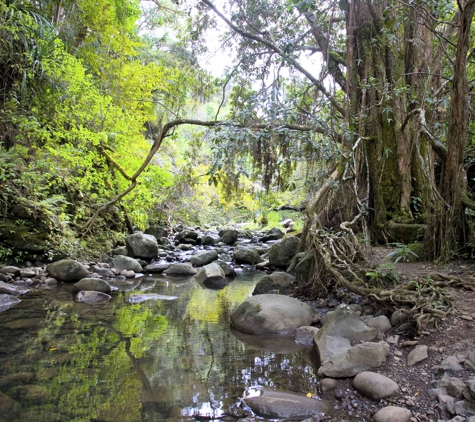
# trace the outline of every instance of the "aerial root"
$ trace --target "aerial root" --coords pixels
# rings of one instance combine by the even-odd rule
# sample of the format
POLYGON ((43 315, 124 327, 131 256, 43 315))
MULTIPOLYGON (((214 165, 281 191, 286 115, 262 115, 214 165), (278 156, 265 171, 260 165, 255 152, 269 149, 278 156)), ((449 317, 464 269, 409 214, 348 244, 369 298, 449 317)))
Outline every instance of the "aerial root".
MULTIPOLYGON (((425 277, 418 278, 406 284, 399 285, 392 289, 375 287, 375 279, 368 283, 365 270, 356 264, 362 257, 361 249, 355 237, 344 231, 337 234, 321 230, 316 230, 312 239, 313 263, 312 275, 306 283, 300 283, 299 292, 313 298, 326 296, 339 287, 343 287, 358 295, 367 297, 391 310, 400 310, 408 315, 407 321, 413 323, 416 327, 418 332, 424 331, 430 325, 436 325, 452 311, 453 307, 451 295, 446 288, 462 288, 475 292, 475 276, 461 277, 437 273, 433 273, 425 277)), ((384 280, 378 280, 383 284, 384 280)))

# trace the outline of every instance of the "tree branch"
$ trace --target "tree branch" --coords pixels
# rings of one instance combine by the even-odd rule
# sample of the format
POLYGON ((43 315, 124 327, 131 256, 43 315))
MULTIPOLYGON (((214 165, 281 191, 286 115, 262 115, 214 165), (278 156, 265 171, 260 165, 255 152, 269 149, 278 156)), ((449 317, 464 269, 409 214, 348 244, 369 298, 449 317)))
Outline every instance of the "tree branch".
POLYGON ((131 182, 130 186, 110 201, 98 208, 91 218, 87 221, 83 228, 85 232, 89 231, 99 215, 109 207, 119 201, 134 189, 139 184, 137 180, 150 163, 152 159, 159 149, 164 139, 169 136, 169 132, 176 127, 183 125, 192 125, 204 127, 212 127, 228 125, 238 128, 245 128, 258 130, 261 129, 278 128, 308 132, 313 131, 317 133, 326 133, 327 131, 321 127, 315 127, 295 124, 265 123, 255 123, 248 125, 231 124, 223 121, 204 121, 192 119, 178 119, 166 123, 161 129, 147 156, 139 168, 132 176, 128 176, 126 172, 105 152, 101 151, 108 158, 124 177, 131 182))
POLYGON ((314 76, 292 57, 286 54, 276 43, 271 41, 265 37, 248 32, 239 27, 234 24, 225 16, 208 0, 200 0, 211 9, 234 31, 244 37, 260 43, 264 45, 276 53, 289 64, 291 65, 310 80, 329 100, 335 109, 339 111, 341 115, 344 115, 345 109, 341 105, 331 94, 326 88, 321 81, 314 76))

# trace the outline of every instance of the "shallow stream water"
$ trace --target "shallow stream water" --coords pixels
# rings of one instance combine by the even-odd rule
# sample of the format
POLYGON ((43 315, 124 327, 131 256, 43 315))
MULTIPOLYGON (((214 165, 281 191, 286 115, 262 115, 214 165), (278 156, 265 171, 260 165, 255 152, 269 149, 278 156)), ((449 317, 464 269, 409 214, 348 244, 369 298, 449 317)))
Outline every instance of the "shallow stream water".
POLYGON ((248 297, 263 273, 243 273, 221 290, 208 289, 193 280, 161 276, 140 278, 115 283, 118 289, 109 304, 99 307, 73 302, 72 285, 63 284, 48 290, 33 290, 21 298, 22 302, 0 315, 0 421, 116 421, 120 422, 180 420, 237 420, 246 416, 239 407, 240 399, 253 386, 269 386, 302 393, 318 394, 318 383, 313 366, 315 361, 312 348, 297 345, 292 338, 249 336, 230 329, 229 314, 248 297), (178 296, 174 301, 147 301, 135 304, 129 304, 126 297, 139 292, 178 296))

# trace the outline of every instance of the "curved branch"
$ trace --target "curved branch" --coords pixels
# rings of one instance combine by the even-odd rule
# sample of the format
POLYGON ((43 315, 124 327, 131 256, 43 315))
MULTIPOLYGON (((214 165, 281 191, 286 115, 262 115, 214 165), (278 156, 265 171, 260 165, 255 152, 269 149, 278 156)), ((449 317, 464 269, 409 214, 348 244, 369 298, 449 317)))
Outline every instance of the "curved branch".
POLYGON ((335 109, 339 111, 341 115, 345 115, 345 110, 337 100, 331 94, 326 88, 321 81, 314 76, 292 57, 288 55, 274 42, 262 36, 251 33, 235 25, 225 16, 208 0, 200 0, 211 9, 234 31, 244 37, 262 44, 264 45, 276 53, 289 64, 309 79, 317 88, 320 91, 327 97, 335 109))
POLYGON ((183 125, 192 125, 204 127, 213 127, 223 125, 231 125, 237 128, 259 129, 278 128, 309 132, 312 131, 319 133, 326 133, 325 129, 321 127, 316 127, 293 124, 267 123, 256 123, 249 125, 230 124, 223 121, 204 121, 192 119, 178 119, 166 123, 161 129, 148 154, 139 168, 132 176, 128 176, 126 172, 102 149, 102 152, 113 164, 125 178, 131 182, 130 186, 110 201, 98 208, 91 218, 87 221, 83 228, 85 232, 89 231, 99 215, 109 207, 119 201, 137 186, 137 180, 147 167, 159 149, 164 139, 169 136, 169 132, 176 127, 183 125))

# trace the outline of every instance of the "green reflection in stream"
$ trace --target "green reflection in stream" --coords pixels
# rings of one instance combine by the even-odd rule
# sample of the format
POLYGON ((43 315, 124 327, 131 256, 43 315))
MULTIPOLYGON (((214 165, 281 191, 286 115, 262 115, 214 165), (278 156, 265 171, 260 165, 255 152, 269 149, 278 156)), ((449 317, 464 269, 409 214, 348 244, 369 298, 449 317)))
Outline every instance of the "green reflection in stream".
POLYGON ((10 421, 162 421, 172 416, 197 415, 216 418, 230 413, 229 408, 250 385, 268 385, 302 392, 315 391, 317 383, 312 371, 312 363, 307 351, 289 354, 251 347, 235 337, 229 327, 229 313, 248 296, 261 276, 240 276, 222 290, 209 290, 192 280, 185 282, 180 280, 158 281, 147 279, 147 292, 178 296, 176 301, 149 301, 130 305, 126 299, 131 294, 140 292, 140 285, 134 290, 114 295, 112 302, 99 309, 71 301, 71 286, 65 285, 55 290, 27 294, 20 308, 13 308, 0 315, 0 360, 2 370, 0 374, 0 418, 10 421), (34 318, 40 322, 29 329, 15 330, 7 328, 8 324, 21 324, 34 318))

